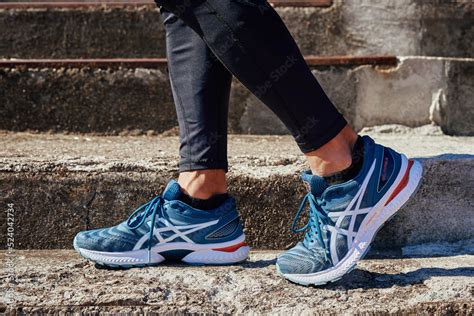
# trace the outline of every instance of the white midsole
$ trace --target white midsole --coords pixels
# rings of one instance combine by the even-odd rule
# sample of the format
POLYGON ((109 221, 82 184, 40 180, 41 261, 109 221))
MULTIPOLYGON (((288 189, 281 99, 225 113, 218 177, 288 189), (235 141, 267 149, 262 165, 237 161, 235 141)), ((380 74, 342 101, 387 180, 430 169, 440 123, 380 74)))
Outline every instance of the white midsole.
POLYGON ((324 284, 339 278, 345 274, 362 258, 380 227, 398 211, 408 200, 417 188, 422 176, 422 167, 420 163, 415 160, 410 170, 408 183, 389 204, 384 205, 402 180, 408 167, 408 159, 402 154, 403 164, 406 167, 401 169, 393 186, 393 189, 389 190, 363 221, 357 234, 347 254, 334 266, 326 270, 310 274, 282 274, 288 279, 295 282, 310 284, 324 284))
POLYGON ((228 252, 213 250, 207 250, 195 251, 189 254, 182 259, 180 259, 184 262, 193 264, 226 264, 235 263, 243 261, 248 258, 250 247, 246 246, 243 246, 232 252, 228 252))
POLYGON ((89 259, 99 263, 129 266, 130 265, 138 265, 160 263, 166 259, 160 253, 171 250, 188 250, 193 251, 181 260, 189 263, 220 264, 239 262, 245 260, 248 256, 250 248, 247 246, 243 246, 232 252, 215 250, 228 247, 239 244, 245 241, 245 235, 243 234, 237 238, 231 241, 222 243, 202 244, 183 242, 174 242, 158 244, 150 249, 143 249, 124 252, 106 252, 90 250, 78 247, 74 244, 75 249, 83 256, 89 259))

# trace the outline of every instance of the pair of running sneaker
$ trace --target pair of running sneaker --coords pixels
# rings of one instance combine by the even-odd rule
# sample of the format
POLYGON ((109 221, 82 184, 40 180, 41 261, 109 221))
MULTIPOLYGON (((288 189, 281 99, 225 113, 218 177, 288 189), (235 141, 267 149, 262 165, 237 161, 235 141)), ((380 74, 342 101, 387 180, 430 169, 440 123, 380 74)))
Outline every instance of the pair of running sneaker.
MULTIPOLYGON (((305 231, 304 240, 278 256, 276 266, 277 273, 293 282, 304 285, 320 285, 335 281, 354 268, 367 252, 376 233, 407 201, 415 192, 421 180, 422 166, 418 161, 411 160, 389 148, 377 144, 367 136, 363 136, 364 156, 360 172, 351 180, 344 183, 329 186, 323 178, 307 172, 302 172, 302 180, 306 183, 309 192, 304 198, 296 215, 292 230, 296 232, 305 231), (295 227, 299 217, 305 210, 309 210, 309 222, 301 228, 295 227)), ((113 227, 80 232, 74 239, 74 247, 82 256, 99 264, 114 267, 140 267, 158 264, 166 260, 180 260, 186 263, 200 265, 211 265, 232 264, 244 261, 248 258, 250 248, 245 241, 245 237, 234 199, 230 197, 221 205, 213 210, 201 210, 193 208, 177 199, 182 194, 179 184, 172 180, 168 184, 162 195, 154 198, 134 211, 127 220, 113 227)))

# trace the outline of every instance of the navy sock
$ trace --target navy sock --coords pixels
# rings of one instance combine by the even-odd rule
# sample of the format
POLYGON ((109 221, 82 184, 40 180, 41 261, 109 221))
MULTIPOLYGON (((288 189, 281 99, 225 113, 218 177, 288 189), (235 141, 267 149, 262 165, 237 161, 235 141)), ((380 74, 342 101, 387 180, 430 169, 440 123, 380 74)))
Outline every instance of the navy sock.
POLYGON ((229 196, 229 194, 228 193, 216 194, 207 199, 202 199, 194 198, 184 193, 182 193, 178 200, 182 201, 182 202, 187 204, 192 207, 201 210, 211 210, 216 208, 226 201, 229 196))
POLYGON ((352 163, 348 168, 341 171, 330 176, 324 177, 328 185, 333 185, 346 182, 354 178, 358 174, 361 169, 363 164, 364 152, 364 146, 362 138, 359 135, 354 146, 352 153, 352 163))

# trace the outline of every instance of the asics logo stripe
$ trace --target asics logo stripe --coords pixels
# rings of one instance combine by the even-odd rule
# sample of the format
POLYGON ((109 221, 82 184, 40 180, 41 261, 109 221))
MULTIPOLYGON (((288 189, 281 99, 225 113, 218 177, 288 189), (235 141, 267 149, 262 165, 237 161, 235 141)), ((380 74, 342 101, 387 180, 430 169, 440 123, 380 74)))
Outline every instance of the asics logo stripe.
MULTIPOLYGON (((165 224, 165 227, 155 228, 152 234, 158 239, 159 243, 166 243, 173 240, 177 238, 181 238, 186 242, 194 244, 194 243, 187 235, 203 229, 218 223, 218 220, 202 223, 190 225, 176 226, 172 225, 168 220, 161 218, 158 220, 164 224, 165 224), (175 233, 165 239, 161 234, 162 232, 166 232, 168 231, 172 231, 175 233)), ((141 248, 145 242, 149 239, 149 235, 145 233, 145 235, 141 237, 135 245, 133 250, 137 250, 141 248)))
POLYGON ((350 248, 355 237, 358 232, 354 232, 354 228, 355 222, 357 215, 362 214, 366 214, 371 211, 371 208, 365 208, 361 209, 360 206, 366 191, 369 182, 375 169, 376 164, 377 160, 375 159, 365 178, 360 188, 354 197, 346 208, 343 212, 336 212, 328 215, 332 217, 338 217, 334 226, 328 225, 323 226, 331 232, 330 244, 330 248, 331 258, 334 265, 338 263, 339 261, 336 244, 338 234, 346 235, 347 239, 348 247, 350 248), (343 220, 346 216, 350 216, 350 222, 348 230, 340 228, 343 220), (354 209, 352 210, 354 204, 356 204, 354 209))

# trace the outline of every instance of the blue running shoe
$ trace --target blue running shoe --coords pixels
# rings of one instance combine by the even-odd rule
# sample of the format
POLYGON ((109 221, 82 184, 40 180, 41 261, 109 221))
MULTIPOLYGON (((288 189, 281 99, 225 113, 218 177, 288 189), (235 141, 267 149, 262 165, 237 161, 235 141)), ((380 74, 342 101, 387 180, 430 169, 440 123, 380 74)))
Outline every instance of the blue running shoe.
POLYGON ((177 199, 181 193, 180 185, 175 181, 171 181, 167 186, 162 196, 158 196, 134 211, 127 220, 113 227, 80 232, 74 239, 74 247, 82 256, 99 264, 114 267, 130 267, 152 265, 157 264, 167 259, 178 260, 192 264, 230 264, 240 262, 247 259, 249 251, 236 209, 235 200, 230 197, 220 206, 214 210, 206 211, 195 209, 177 199))
POLYGON ((408 200, 415 192, 421 181, 422 173, 422 165, 417 161, 411 160, 389 148, 376 144, 369 136, 363 136, 364 160, 360 173, 353 179, 341 184, 328 186, 322 177, 315 176, 308 172, 302 173, 302 178, 309 188, 309 193, 305 196, 297 213, 292 228, 294 232, 306 231, 303 242, 299 242, 295 247, 279 255, 276 265, 278 273, 293 282, 304 285, 320 285, 340 279, 343 275, 352 270, 368 251, 369 246, 377 232, 408 200), (309 221, 304 227, 296 229, 297 221, 307 204, 309 204, 309 221))

